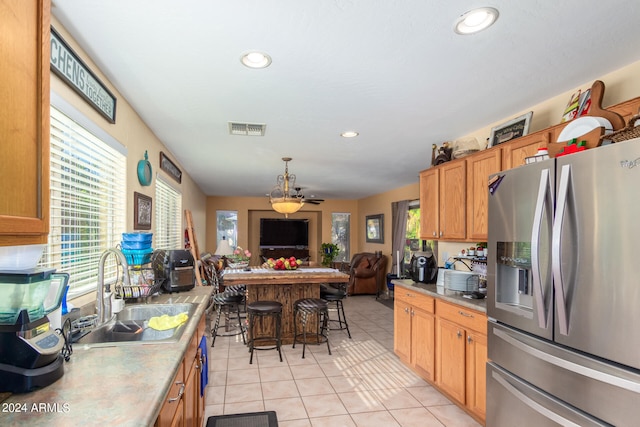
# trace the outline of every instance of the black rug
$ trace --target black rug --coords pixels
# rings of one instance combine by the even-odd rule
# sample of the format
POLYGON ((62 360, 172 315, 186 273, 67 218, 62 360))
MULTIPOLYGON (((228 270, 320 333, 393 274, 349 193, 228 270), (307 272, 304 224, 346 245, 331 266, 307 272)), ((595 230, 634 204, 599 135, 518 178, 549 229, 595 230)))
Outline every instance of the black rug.
POLYGON ((277 427, 278 423, 276 413, 277 412, 271 411, 261 412, 215 416, 208 417, 206 427, 277 427))

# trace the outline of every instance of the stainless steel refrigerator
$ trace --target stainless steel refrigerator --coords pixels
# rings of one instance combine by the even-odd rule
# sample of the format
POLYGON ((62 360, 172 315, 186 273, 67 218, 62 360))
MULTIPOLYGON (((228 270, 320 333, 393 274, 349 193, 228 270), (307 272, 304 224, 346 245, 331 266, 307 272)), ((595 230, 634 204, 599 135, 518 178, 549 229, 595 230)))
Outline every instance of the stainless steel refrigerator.
POLYGON ((487 383, 487 427, 542 426, 640 425, 640 138, 519 167, 490 176, 489 184, 489 230, 487 277, 488 346, 487 383))

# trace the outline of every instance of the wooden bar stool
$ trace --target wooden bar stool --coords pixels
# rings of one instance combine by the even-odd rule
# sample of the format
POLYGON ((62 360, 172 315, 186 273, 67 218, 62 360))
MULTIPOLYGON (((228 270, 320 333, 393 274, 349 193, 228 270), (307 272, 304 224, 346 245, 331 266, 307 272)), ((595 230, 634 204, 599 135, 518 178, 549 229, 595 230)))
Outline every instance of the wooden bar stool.
POLYGON ((309 342, 308 338, 315 338, 313 344, 321 344, 326 342, 329 354, 331 353, 328 337, 328 328, 327 324, 328 320, 328 303, 324 300, 316 298, 308 298, 295 301, 293 306, 294 316, 294 332, 293 349, 296 343, 303 343, 303 349, 302 358, 305 358, 305 354, 306 346, 309 342), (317 321, 316 332, 308 334, 307 329, 308 315, 316 315, 317 321), (297 328, 298 318, 302 326, 302 333, 298 333, 297 328))
POLYGON ((248 331, 248 340, 251 354, 250 359, 250 364, 252 364, 254 350, 270 350, 277 349, 279 354, 280 362, 283 362, 281 351, 281 331, 282 309, 282 304, 275 301, 255 301, 247 305, 247 313, 249 322, 248 331), (260 318, 261 325, 264 326, 263 319, 266 317, 274 317, 275 327, 273 331, 273 336, 266 332, 266 335, 256 336, 255 331, 255 324, 256 318, 260 318), (274 341, 276 346, 263 348, 256 348, 256 344, 265 343, 264 345, 268 345, 274 341))

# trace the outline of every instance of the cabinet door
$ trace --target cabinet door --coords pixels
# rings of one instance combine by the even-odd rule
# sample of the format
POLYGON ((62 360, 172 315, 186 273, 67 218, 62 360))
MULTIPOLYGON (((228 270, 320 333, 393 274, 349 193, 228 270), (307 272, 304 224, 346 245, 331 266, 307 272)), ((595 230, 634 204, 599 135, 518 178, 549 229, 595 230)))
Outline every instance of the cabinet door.
POLYGON ((21 1, 4 1, 0 3, 0 39, 4 41, 0 45, 0 82, 0 100, 0 157, 2 164, 0 169, 0 245, 10 245, 46 243, 48 230, 49 204, 49 139, 50 107, 49 98, 50 0, 25 0, 21 1))
POLYGON ((439 192, 440 198, 439 215, 440 229, 438 235, 439 239, 465 239, 466 235, 466 163, 463 158, 446 163, 440 167, 439 192))
POLYGON ((425 380, 435 381, 435 319, 434 315, 412 307, 411 315, 412 327, 412 333, 411 364, 425 380))
POLYGON ((394 303, 394 353, 403 361, 409 365, 411 362, 411 323, 410 308, 409 304, 398 299, 396 299, 394 303))
POLYGON ((471 240, 480 241, 488 241, 488 179, 489 175, 501 171, 502 155, 500 148, 494 148, 476 154, 467 158, 467 189, 468 193, 467 200, 467 238, 471 240))
POLYGON ((452 322, 442 319, 438 319, 438 333, 437 352, 438 356, 437 379, 437 383, 440 388, 462 404, 465 404, 465 356, 466 338, 464 329, 452 322))
POLYGON ((182 425, 183 415, 183 397, 185 389, 184 378, 184 360, 178 369, 168 393, 155 424, 156 427, 167 427, 175 425, 182 425), (177 420, 179 420, 179 424, 175 424, 177 420))
POLYGON ((486 374, 487 352, 487 337, 483 334, 467 331, 466 373, 466 389, 467 407, 484 420, 486 416, 486 374))
POLYGON ((187 375, 185 385, 183 415, 184 422, 186 426, 197 426, 197 402, 199 391, 197 388, 197 382, 196 375, 200 373, 196 368, 197 361, 194 360, 189 363, 189 374, 187 375))
POLYGON ((437 238, 440 227, 439 222, 439 168, 433 168, 420 172, 420 208, 421 212, 420 227, 420 234, 422 239, 428 240, 437 238))
POLYGON ((548 147, 549 139, 549 130, 545 130, 521 137, 513 141, 501 145, 503 156, 503 170, 506 170, 518 167, 525 164, 525 158, 535 155, 537 152, 538 148, 548 147))

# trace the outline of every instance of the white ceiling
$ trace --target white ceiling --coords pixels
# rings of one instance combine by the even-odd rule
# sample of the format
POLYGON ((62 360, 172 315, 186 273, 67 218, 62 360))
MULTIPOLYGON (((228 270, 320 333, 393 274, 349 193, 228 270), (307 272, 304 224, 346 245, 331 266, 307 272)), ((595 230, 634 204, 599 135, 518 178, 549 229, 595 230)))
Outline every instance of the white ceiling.
POLYGON ((52 12, 110 80, 207 195, 264 196, 275 183, 275 176, 284 172, 283 156, 294 158, 288 167, 307 194, 326 199, 364 197, 416 182, 418 173, 430 164, 432 143, 456 139, 640 59, 640 16, 637 0, 492 0, 485 2, 474 0, 440 1, 426 0, 53 0, 52 12), (494 6, 501 13, 496 25, 476 35, 460 36, 452 31, 456 17, 478 6, 494 6), (240 55, 252 49, 264 51, 274 59, 270 67, 259 71, 241 66, 240 55), (265 137, 232 136, 227 129, 229 121, 267 124, 265 137), (345 130, 359 131, 360 137, 347 140, 338 135, 345 130))

